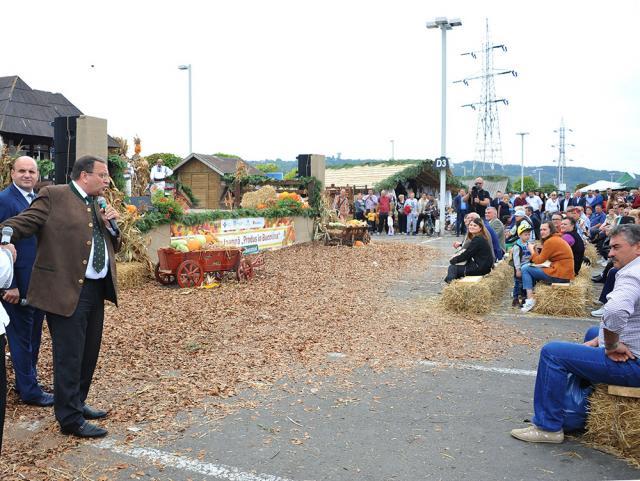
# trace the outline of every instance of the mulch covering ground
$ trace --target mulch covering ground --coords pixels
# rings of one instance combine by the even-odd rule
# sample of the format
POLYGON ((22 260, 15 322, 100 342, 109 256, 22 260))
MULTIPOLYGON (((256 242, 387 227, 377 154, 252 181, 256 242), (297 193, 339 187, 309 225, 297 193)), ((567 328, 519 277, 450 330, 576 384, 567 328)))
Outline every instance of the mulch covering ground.
MULTIPOLYGON (((205 409, 205 415, 218 419, 228 413, 229 405, 215 399, 232 397, 241 389, 266 387, 280 379, 322 375, 369 365, 376 368, 411 366, 419 359, 488 359, 496 356, 515 343, 529 344, 524 337, 504 326, 492 330, 490 322, 468 315, 464 317, 439 310, 437 304, 418 297, 408 300, 393 299, 387 292, 395 280, 413 278, 426 270, 436 251, 418 246, 376 243, 360 248, 302 245, 267 253, 265 265, 253 281, 240 284, 230 278, 214 289, 172 289, 152 282, 143 287, 120 292, 120 307, 107 306, 102 351, 88 403, 111 411, 109 418, 99 424, 109 429, 112 437, 129 441, 159 443, 185 430, 185 417, 176 418, 176 413, 205 409), (339 351, 347 356, 344 363, 328 363, 326 354, 339 351)), ((65 463, 60 456, 81 441, 60 434, 51 410, 20 405, 13 390, 9 394, 6 435, 0 462, 0 479, 85 479, 85 475, 65 463), (45 426, 25 436, 22 426, 39 419, 45 426)), ((45 331, 39 369, 42 381, 52 385, 50 344, 45 331)), ((9 368, 9 385, 14 382, 9 368)))

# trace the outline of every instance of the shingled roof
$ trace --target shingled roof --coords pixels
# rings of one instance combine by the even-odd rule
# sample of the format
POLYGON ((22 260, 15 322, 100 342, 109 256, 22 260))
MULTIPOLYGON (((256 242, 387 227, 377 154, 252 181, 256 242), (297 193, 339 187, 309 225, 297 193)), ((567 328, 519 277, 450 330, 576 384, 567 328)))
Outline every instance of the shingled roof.
MULTIPOLYGON (((32 89, 18 76, 10 76, 8 77, 0 77, 0 132, 29 136, 53 138, 55 130, 51 124, 56 117, 65 116, 78 116, 84 114, 62 94, 32 89)), ((108 136, 108 144, 109 148, 118 146, 117 142, 112 138, 108 136)))
POLYGON ((201 162, 216 172, 221 175, 230 174, 235 174, 238 160, 244 163, 247 167, 247 171, 249 175, 262 175, 262 172, 239 158, 228 158, 218 157, 214 155, 209 155, 192 153, 175 166, 173 170, 176 171, 190 160, 195 159, 201 162))

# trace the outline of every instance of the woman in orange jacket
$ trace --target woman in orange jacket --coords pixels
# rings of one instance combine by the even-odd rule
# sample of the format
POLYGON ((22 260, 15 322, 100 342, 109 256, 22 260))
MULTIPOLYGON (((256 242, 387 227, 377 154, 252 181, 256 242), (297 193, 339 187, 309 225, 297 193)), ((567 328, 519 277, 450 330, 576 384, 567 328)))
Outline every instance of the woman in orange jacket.
POLYGON ((533 296, 533 289, 536 281, 545 281, 551 283, 567 283, 575 277, 574 268, 574 260, 571 248, 556 230, 552 222, 545 222, 541 224, 540 231, 542 243, 542 249, 539 253, 532 243, 528 247, 532 254, 530 263, 522 267, 522 282, 527 294, 527 298, 521 312, 529 312, 535 305, 535 300, 533 296), (550 263, 549 267, 536 267, 535 264, 550 263))

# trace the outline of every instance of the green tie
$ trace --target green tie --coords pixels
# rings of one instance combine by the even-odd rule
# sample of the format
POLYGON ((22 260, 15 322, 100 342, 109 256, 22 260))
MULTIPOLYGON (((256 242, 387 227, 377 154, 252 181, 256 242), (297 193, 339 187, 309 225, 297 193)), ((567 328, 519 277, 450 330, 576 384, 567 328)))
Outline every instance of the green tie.
POLYGON ((87 202, 91 207, 93 218, 93 241, 94 253, 92 265, 95 271, 98 273, 102 271, 105 265, 105 240, 99 224, 99 218, 96 211, 95 204, 91 196, 87 196, 87 202))

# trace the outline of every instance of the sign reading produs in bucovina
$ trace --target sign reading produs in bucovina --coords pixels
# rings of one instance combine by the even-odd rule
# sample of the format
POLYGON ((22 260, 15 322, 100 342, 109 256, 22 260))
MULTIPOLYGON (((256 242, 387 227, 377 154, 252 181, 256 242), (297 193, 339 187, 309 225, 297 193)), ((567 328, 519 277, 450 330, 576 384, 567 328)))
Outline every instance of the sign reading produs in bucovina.
POLYGON ((289 217, 281 218, 259 218, 222 219, 192 226, 187 226, 179 223, 171 225, 171 240, 177 239, 200 234, 213 236, 217 243, 226 246, 246 247, 253 252, 275 249, 291 245, 295 242, 295 233, 293 219, 289 217))

